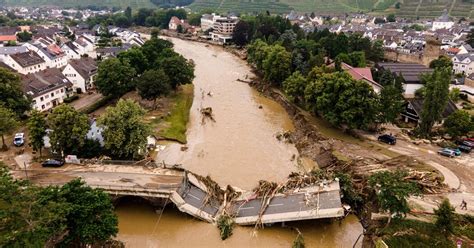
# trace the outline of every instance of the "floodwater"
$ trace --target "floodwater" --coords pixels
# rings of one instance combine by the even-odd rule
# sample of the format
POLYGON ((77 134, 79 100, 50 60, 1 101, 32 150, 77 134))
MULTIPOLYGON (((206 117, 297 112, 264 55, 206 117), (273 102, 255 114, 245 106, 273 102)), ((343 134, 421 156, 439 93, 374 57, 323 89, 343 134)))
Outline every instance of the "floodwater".
MULTIPOLYGON (((173 39, 175 50, 196 64, 194 85, 195 95, 187 131, 188 149, 182 152, 180 144, 166 144, 166 148, 158 154, 157 161, 164 161, 168 164, 179 164, 196 173, 204 176, 209 175, 222 186, 230 185, 240 188, 250 190, 262 179, 279 182, 283 182, 290 172, 309 168, 305 164, 298 166, 298 152, 294 145, 279 141, 275 137, 278 133, 294 129, 292 122, 282 107, 275 102, 262 96, 248 85, 236 79, 246 80, 253 75, 245 62, 217 47, 177 39, 173 39), (211 107, 215 121, 202 117, 200 108, 211 107)), ((162 214, 158 214, 146 203, 120 203, 117 207, 119 219, 119 239, 125 242, 127 247, 289 247, 296 236, 296 231, 276 225, 256 231, 251 227, 236 227, 233 236, 225 241, 221 241, 217 227, 192 218, 168 205, 162 214)), ((355 216, 349 216, 341 222, 321 221, 308 221, 292 223, 303 233, 307 247, 351 247, 363 230, 355 216)))

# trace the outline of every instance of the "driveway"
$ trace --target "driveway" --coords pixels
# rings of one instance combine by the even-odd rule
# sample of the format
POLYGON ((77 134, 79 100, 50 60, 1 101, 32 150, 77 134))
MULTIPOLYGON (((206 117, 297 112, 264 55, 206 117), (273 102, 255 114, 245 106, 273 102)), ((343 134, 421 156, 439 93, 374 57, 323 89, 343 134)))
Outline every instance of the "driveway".
POLYGON ((85 93, 80 95, 79 94, 80 98, 70 103, 68 103, 72 106, 77 110, 83 109, 90 106, 98 101, 103 97, 102 94, 98 93, 94 93, 90 94, 85 93))

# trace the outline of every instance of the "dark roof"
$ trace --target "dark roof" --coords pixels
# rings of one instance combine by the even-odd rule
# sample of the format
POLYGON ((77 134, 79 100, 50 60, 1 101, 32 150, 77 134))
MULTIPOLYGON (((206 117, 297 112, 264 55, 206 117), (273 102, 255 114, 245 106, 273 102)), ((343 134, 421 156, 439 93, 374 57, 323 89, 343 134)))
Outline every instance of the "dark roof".
POLYGON ((0 27, 0 35, 15 35, 18 30, 19 32, 19 28, 17 27, 0 27))
POLYGON ((34 73, 22 76, 22 84, 24 93, 25 93, 33 97, 47 93, 63 87, 70 87, 73 85, 62 73, 60 69, 56 68, 50 68, 34 73))
POLYGON ((73 59, 69 61, 69 63, 82 77, 86 79, 97 72, 97 64, 95 60, 89 57, 84 57, 80 59, 73 59))
POLYGON ((432 73, 433 69, 429 68, 424 65, 413 63, 387 63, 383 62, 385 63, 378 63, 378 67, 383 69, 385 70, 389 70, 393 73, 397 74, 398 75, 402 75, 406 83, 410 84, 411 83, 421 83, 420 78, 421 74, 428 73, 432 73))
POLYGON ((102 54, 102 55, 106 54, 110 54, 114 56, 115 56, 121 52, 125 51, 131 48, 131 45, 127 44, 124 44, 120 47, 109 47, 99 48, 96 50, 98 54, 102 54))
POLYGON ((39 64, 45 62, 37 53, 30 51, 29 52, 13 54, 10 55, 13 60, 17 62, 20 66, 25 67, 26 67, 39 64))
MULTIPOLYGON (((418 115, 419 117, 421 113, 422 112, 424 99, 420 98, 414 98, 412 99, 407 99, 407 100, 412 106, 418 115)), ((448 116, 452 113, 456 111, 457 109, 456 105, 450 100, 449 100, 442 114, 442 118, 446 118, 448 116)))

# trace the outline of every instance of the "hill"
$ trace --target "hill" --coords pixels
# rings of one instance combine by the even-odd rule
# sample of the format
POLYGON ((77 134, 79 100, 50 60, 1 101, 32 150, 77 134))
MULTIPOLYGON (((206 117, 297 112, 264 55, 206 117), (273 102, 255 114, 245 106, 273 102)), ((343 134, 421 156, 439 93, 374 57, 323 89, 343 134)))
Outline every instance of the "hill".
POLYGON ((474 18, 474 0, 0 0, 11 6, 59 6, 66 7, 89 6, 89 5, 111 7, 115 6, 123 8, 129 6, 134 9, 143 8, 150 8, 157 7, 157 4, 161 6, 169 6, 178 3, 190 3, 189 8, 196 11, 211 9, 217 12, 239 12, 252 13, 269 11, 273 13, 286 13, 292 10, 309 13, 313 12, 322 14, 356 12, 360 11, 382 13, 394 12, 399 16, 413 18, 432 18, 440 16, 444 9, 448 10, 451 16, 456 17, 474 18), (395 9, 394 5, 398 2, 402 3, 400 9, 395 9))

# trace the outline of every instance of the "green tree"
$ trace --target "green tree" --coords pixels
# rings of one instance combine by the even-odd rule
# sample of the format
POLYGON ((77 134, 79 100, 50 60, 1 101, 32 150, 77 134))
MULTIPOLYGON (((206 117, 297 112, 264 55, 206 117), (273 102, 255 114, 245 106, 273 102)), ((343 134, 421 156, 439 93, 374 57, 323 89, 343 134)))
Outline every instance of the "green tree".
POLYGON ((390 22, 395 22, 396 20, 395 15, 393 14, 389 14, 387 17, 387 21, 390 22))
POLYGON ((419 127, 419 131, 421 135, 426 137, 430 135, 431 129, 434 124, 441 119, 441 115, 445 108, 447 104, 449 96, 449 85, 451 78, 451 70, 448 68, 436 68, 432 74, 427 74, 422 76, 422 80, 425 81, 425 97, 423 103, 423 108, 421 114, 421 122, 419 127))
POLYGON ((408 174, 406 171, 398 170, 393 172, 387 171, 376 172, 376 173, 370 176, 368 181, 370 186, 376 193, 378 203, 381 209, 390 213, 388 223, 389 224, 393 214, 397 217, 403 217, 410 209, 407 199, 409 196, 418 193, 418 189, 415 184, 406 180, 405 178, 408 174))
POLYGON ((173 47, 173 43, 170 42, 170 41, 157 38, 152 38, 144 43, 144 44, 141 48, 142 53, 146 56, 148 64, 150 65, 154 65, 157 59, 160 59, 161 57, 160 53, 167 48, 170 49, 173 47))
POLYGON ((27 42, 31 40, 32 38, 32 34, 28 32, 25 29, 25 31, 17 33, 17 37, 20 42, 27 42))
POLYGON ((372 46, 369 53, 368 58, 376 63, 380 61, 384 58, 384 52, 383 43, 381 40, 377 40, 372 43, 372 46))
POLYGON ((147 112, 136 103, 131 100, 122 100, 121 98, 115 107, 108 107, 105 113, 98 119, 98 123, 103 129, 102 135, 104 139, 105 147, 110 150, 111 154, 119 158, 140 158, 146 150, 147 137, 151 133, 148 125, 143 120, 143 115, 147 112))
POLYGON ((351 61, 350 65, 351 65, 354 67, 366 67, 366 64, 365 53, 361 51, 357 51, 349 54, 350 61, 351 61))
POLYGON ((187 84, 191 84, 195 76, 194 73, 194 64, 186 59, 182 56, 178 54, 174 56, 168 57, 163 58, 160 62, 159 68, 164 70, 170 81, 170 86, 171 84, 172 89, 176 90, 179 85, 187 84))
POLYGON ((403 95, 404 90, 403 89, 402 83, 399 78, 394 76, 389 70, 384 70, 381 75, 379 82, 383 87, 380 93, 380 108, 381 116, 380 121, 384 123, 393 123, 396 119, 403 108, 405 101, 403 95))
POLYGON ((128 61, 124 60, 123 62, 116 58, 110 58, 100 63, 98 69, 98 74, 96 79, 95 84, 99 92, 106 96, 119 97, 127 92, 133 88, 133 79, 136 73, 134 68, 130 66, 128 61))
POLYGON ((263 63, 269 51, 270 46, 265 42, 260 39, 257 39, 252 42, 249 46, 247 51, 248 53, 248 61, 255 66, 257 70, 263 70, 263 63))
POLYGON ((379 100, 377 94, 374 92, 372 87, 365 82, 353 80, 351 76, 345 72, 338 72, 334 73, 321 75, 317 80, 308 84, 305 90, 305 98, 308 108, 317 114, 321 114, 323 118, 335 126, 346 126, 351 129, 358 128, 367 128, 375 122, 379 108, 379 100))
POLYGON ((352 63, 351 59, 348 54, 344 53, 341 53, 337 55, 334 61, 335 65, 335 69, 338 71, 341 71, 342 69, 341 64, 344 63, 351 65, 352 63))
POLYGON ((52 148, 63 156, 82 146, 84 142, 87 133, 90 128, 87 116, 77 111, 71 106, 66 104, 62 104, 55 108, 52 113, 48 115, 47 122, 52 131, 50 135, 50 141, 52 148))
POLYGON ((20 77, 16 74, 5 69, 0 67, 0 103, 6 107, 12 110, 19 116, 23 114, 31 108, 31 101, 25 97, 21 88, 21 84, 20 77))
POLYGON ((177 32, 179 33, 183 33, 184 31, 183 26, 179 24, 177 27, 177 32))
POLYGON ((0 134, 2 137, 2 150, 6 150, 9 148, 8 147, 5 143, 4 135, 9 134, 14 131, 18 124, 15 113, 9 109, 1 105, 0 106, 0 134))
POLYGON ((102 244, 118 233, 118 220, 114 211, 114 207, 108 194, 99 189, 94 189, 85 185, 83 181, 76 179, 62 186, 60 196, 65 199, 69 206, 68 214, 66 214, 68 234, 62 243, 68 246, 74 244, 78 244, 82 247, 94 244, 102 244))
POLYGON ((471 29, 467 37, 466 38, 466 43, 470 45, 472 47, 474 47, 474 29, 471 29))
POLYGON ((435 208, 434 212, 437 218, 435 223, 438 228, 439 229, 443 232, 447 234, 448 233, 452 233, 454 230, 455 212, 455 208, 450 204, 449 200, 445 198, 439 205, 437 210, 435 208))
POLYGON ((35 110, 33 110, 29 119, 27 124, 29 132, 29 136, 32 147, 34 151, 39 151, 40 155, 41 158, 42 155, 42 149, 44 145, 44 141, 43 138, 46 134, 46 121, 44 117, 39 111, 35 110))
POLYGON ((143 99, 154 100, 153 107, 154 109, 156 104, 156 99, 161 96, 164 96, 170 93, 171 89, 171 85, 169 77, 165 73, 162 69, 157 70, 149 70, 144 72, 137 80, 137 89, 139 94, 143 99))
POLYGON ((465 135, 470 132, 474 130, 474 124, 472 121, 471 115, 467 112, 463 110, 457 110, 448 116, 445 121, 444 120, 443 126, 448 134, 452 137, 457 138, 457 137, 465 135))
POLYGON ((451 71, 453 68, 453 64, 452 60, 448 57, 444 55, 442 55, 437 58, 439 59, 436 59, 430 62, 429 67, 434 69, 437 68, 446 68, 446 67, 450 69, 451 71))
POLYGON ((135 71, 138 75, 142 74, 145 70, 149 69, 150 65, 149 65, 147 57, 143 54, 142 49, 135 47, 132 48, 124 52, 119 53, 117 57, 119 58, 122 63, 122 64, 126 64, 128 62, 135 70, 135 71))
POLYGON ((249 42, 250 38, 250 27, 249 23, 243 20, 240 20, 236 25, 234 29, 233 36, 233 40, 236 45, 240 46, 244 46, 249 42))
POLYGON ((306 87, 307 81, 306 83, 306 78, 298 71, 296 71, 286 79, 283 83, 283 89, 284 91, 287 95, 290 100, 294 102, 299 103, 304 99, 304 91, 306 87))
POLYGON ((124 14, 127 18, 130 22, 132 18, 132 10, 130 6, 128 6, 125 10, 124 14))
POLYGON ((450 92, 449 93, 449 99, 455 103, 457 103, 460 99, 460 95, 461 93, 459 88, 452 88, 450 92))
POLYGON ((266 57, 263 62, 263 69, 265 80, 275 83, 279 85, 290 75, 291 71, 291 54, 285 50, 285 48, 280 45, 274 45, 269 48, 268 53, 266 57))

